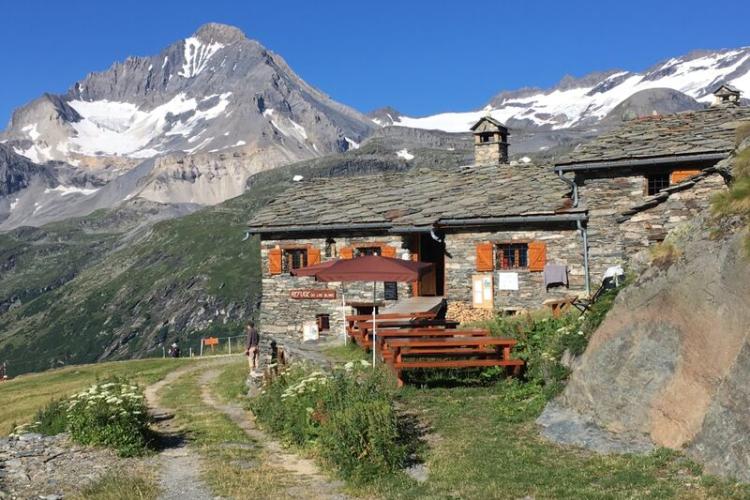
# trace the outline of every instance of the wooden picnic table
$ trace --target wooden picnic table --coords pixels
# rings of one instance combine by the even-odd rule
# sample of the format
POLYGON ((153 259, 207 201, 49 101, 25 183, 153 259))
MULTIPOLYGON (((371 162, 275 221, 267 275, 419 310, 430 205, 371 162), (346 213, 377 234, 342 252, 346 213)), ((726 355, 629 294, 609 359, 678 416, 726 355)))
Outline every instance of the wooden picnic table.
POLYGON ((389 355, 385 360, 394 371, 398 380, 399 387, 403 386, 403 380, 401 374, 404 369, 427 368, 460 368, 501 366, 512 367, 514 373, 518 373, 524 363, 521 359, 511 359, 511 349, 516 343, 515 339, 479 336, 454 337, 441 338, 424 338, 394 339, 388 341, 389 355), (404 360, 411 357, 432 358, 428 359, 404 360))
MULTIPOLYGON (((439 328, 435 327, 431 328, 392 329, 377 330, 376 347, 383 357, 386 358, 389 351, 387 344, 390 340, 414 338, 439 338, 463 336, 489 336, 489 331, 485 329, 469 329, 463 330, 439 328)), ((370 335, 368 333, 368 348, 370 343, 369 339, 370 335)))

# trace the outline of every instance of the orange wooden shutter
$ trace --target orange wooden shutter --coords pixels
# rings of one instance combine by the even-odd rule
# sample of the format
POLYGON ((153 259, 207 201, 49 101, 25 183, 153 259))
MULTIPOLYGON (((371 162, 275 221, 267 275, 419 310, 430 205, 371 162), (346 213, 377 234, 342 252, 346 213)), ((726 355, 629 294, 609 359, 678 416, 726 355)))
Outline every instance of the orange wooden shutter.
POLYGON ((307 265, 310 266, 320 264, 321 260, 321 250, 318 248, 313 246, 309 246, 307 252, 307 265))
POLYGON ((269 273, 272 275, 277 275, 282 273, 282 250, 279 248, 274 248, 269 250, 268 254, 269 266, 269 273))
POLYGON ((383 257, 396 258, 397 250, 395 247, 386 245, 381 246, 381 253, 383 257))
POLYGON ((345 247, 340 249, 339 254, 340 258, 343 259, 352 259, 353 257, 353 248, 351 247, 345 247))
POLYGON ((676 184, 701 173, 701 170, 691 169, 693 170, 676 170, 671 173, 671 177, 670 184, 676 184))
POLYGON ((535 241, 528 244, 528 267, 529 271, 543 271, 546 263, 546 244, 543 242, 535 241))
POLYGON ((485 242, 476 244, 476 270, 482 272, 493 271, 494 267, 493 258, 493 243, 489 242, 485 242))

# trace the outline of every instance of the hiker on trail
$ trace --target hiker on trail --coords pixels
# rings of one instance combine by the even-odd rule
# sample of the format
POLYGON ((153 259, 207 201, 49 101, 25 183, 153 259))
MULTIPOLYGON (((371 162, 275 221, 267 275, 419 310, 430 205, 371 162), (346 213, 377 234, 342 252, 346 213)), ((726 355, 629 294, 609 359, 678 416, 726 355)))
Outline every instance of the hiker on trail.
POLYGON ((169 353, 172 358, 179 358, 180 356, 180 349, 176 341, 171 345, 169 353))
POLYGON ((250 369, 254 371, 257 367, 257 363, 259 356, 259 346, 260 338, 253 321, 248 321, 246 328, 247 339, 246 344, 246 354, 248 358, 250 369))

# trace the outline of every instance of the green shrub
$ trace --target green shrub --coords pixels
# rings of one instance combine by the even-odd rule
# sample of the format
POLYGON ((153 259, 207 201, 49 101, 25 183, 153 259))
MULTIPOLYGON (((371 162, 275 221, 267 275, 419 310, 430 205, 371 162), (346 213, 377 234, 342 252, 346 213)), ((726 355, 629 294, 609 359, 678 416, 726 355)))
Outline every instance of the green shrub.
POLYGON ((480 325, 490 329, 493 335, 517 339, 517 344, 514 349, 515 356, 526 361, 525 376, 527 380, 548 387, 548 392, 553 393, 560 389, 569 374, 569 369, 560 362, 565 352, 578 356, 584 352, 593 333, 600 325, 613 305, 616 297, 624 286, 604 292, 585 314, 581 315, 576 311, 555 318, 547 311, 540 311, 532 314, 510 317, 498 316, 492 321, 480 325))
POLYGON ((302 364, 294 365, 269 382, 259 396, 252 401, 251 406, 258 419, 273 433, 289 443, 313 450, 343 477, 358 482, 365 482, 381 474, 398 470, 406 460, 408 447, 400 433, 397 416, 393 406, 394 382, 383 369, 373 370, 366 361, 353 361, 329 374, 302 364))
POLYGON ((67 412, 68 406, 66 402, 62 400, 54 400, 37 412, 33 424, 27 430, 45 435, 56 435, 65 432, 67 428, 67 412))
POLYGON ((71 396, 67 413, 68 429, 73 440, 81 444, 106 446, 115 449, 120 456, 133 456, 143 454, 148 448, 150 441, 147 410, 142 393, 138 387, 122 380, 117 379, 100 384, 95 384, 87 390, 71 396))

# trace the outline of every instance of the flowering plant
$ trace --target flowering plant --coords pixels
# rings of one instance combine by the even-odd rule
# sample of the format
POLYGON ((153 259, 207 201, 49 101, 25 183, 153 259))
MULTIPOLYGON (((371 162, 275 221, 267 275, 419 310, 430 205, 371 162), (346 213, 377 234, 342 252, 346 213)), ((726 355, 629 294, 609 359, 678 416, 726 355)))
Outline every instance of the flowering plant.
POLYGON ((68 429, 73 440, 82 444, 101 445, 115 448, 121 456, 131 456, 141 454, 146 450, 150 440, 149 420, 144 397, 139 387, 118 378, 102 383, 93 385, 86 390, 71 396, 68 403, 67 414, 68 429))

